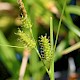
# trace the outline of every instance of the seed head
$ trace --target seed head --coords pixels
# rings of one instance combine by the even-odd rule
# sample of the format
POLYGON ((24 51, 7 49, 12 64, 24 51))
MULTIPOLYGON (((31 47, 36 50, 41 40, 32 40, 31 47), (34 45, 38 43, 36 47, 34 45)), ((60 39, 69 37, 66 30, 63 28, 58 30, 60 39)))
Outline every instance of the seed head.
POLYGON ((17 34, 20 38, 20 39, 27 47, 27 48, 31 50, 31 49, 35 48, 36 44, 34 40, 29 36, 31 35, 26 35, 24 32, 19 29, 17 33, 17 34))
POLYGON ((46 67, 48 64, 49 66, 52 59, 53 55, 52 57, 51 47, 50 43, 46 36, 43 37, 42 35, 40 38, 42 40, 39 41, 41 46, 42 51, 44 52, 44 55, 43 62, 44 60, 46 67))
POLYGON ((27 17, 27 14, 24 18, 23 15, 21 19, 22 25, 22 27, 27 28, 31 28, 32 26, 30 19, 27 17))

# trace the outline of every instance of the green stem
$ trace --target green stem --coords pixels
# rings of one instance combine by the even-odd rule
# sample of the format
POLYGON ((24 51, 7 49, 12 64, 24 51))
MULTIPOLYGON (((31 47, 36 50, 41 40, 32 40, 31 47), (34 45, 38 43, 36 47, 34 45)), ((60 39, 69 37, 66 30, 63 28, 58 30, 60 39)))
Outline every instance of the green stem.
POLYGON ((44 67, 48 74, 49 74, 49 72, 43 61, 39 52, 37 48, 35 48, 35 50, 40 58, 44 66, 44 67))
POLYGON ((26 48, 26 46, 24 47, 17 46, 9 45, 0 44, 0 46, 5 46, 15 48, 26 48))
POLYGON ((50 37, 51 49, 52 52, 53 48, 53 44, 54 46, 53 39, 53 21, 51 16, 50 18, 50 37))
POLYGON ((50 68, 49 74, 50 80, 55 80, 54 73, 54 61, 53 59, 50 67, 50 68))
POLYGON ((65 54, 67 54, 75 50, 80 48, 80 42, 79 42, 75 44, 74 45, 68 48, 63 51, 62 52, 63 56, 65 54))
MULTIPOLYGON (((53 20, 52 20, 52 17, 50 17, 50 43, 51 43, 51 52, 55 53, 53 52, 53 44, 55 44, 53 43, 53 20)), ((53 56, 52 62, 51 62, 51 65, 50 65, 50 72, 49 72, 50 80, 54 80, 54 56, 53 56)), ((53 54, 54 55, 54 54, 53 54)))
POLYGON ((68 0, 65 0, 62 11, 59 23, 58 28, 58 29, 55 42, 54 49, 55 51, 56 47, 56 46, 58 38, 61 25, 61 23, 63 18, 64 10, 65 12, 66 2, 68 0))

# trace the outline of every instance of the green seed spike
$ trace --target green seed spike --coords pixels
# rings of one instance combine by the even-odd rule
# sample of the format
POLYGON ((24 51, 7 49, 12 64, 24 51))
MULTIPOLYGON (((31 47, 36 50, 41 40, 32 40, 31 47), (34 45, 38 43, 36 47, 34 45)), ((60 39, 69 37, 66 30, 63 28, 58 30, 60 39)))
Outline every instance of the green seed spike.
POLYGON ((49 42, 49 41, 45 35, 44 37, 42 36, 39 38, 41 39, 40 42, 41 47, 43 52, 44 52, 44 56, 43 60, 46 66, 49 68, 51 60, 52 60, 52 57, 51 46, 49 42))
POLYGON ((30 19, 27 17, 27 14, 24 18, 23 15, 21 21, 22 23, 22 27, 27 28, 31 28, 32 26, 30 19))
POLYGON ((36 44, 34 40, 28 35, 26 35, 23 31, 22 32, 19 28, 17 33, 16 33, 20 38, 20 39, 27 47, 27 48, 31 50, 31 49, 35 48, 36 44))

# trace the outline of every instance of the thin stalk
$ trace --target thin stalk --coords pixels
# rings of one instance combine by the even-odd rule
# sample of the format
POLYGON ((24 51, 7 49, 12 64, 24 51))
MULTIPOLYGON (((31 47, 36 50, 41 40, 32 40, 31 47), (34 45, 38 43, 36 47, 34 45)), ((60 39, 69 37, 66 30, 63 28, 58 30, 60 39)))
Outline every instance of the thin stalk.
POLYGON ((28 58, 30 54, 28 50, 24 50, 23 55, 23 57, 20 69, 19 76, 19 80, 23 80, 23 76, 24 77, 27 65, 28 58))
POLYGON ((39 52, 37 48, 35 48, 35 50, 40 58, 44 66, 44 67, 48 74, 49 74, 49 72, 43 61, 39 52))
POLYGON ((51 16, 50 18, 50 37, 51 49, 52 52, 53 48, 53 44, 54 46, 53 37, 53 21, 51 16))
POLYGON ((19 80, 23 80, 23 79, 26 69, 28 58, 25 56, 23 56, 23 57, 20 70, 19 76, 19 80))
MULTIPOLYGON (((51 16, 50 18, 50 40, 51 48, 51 52, 55 53, 53 51, 53 43, 54 45, 53 40, 53 21, 51 16)), ((49 71, 50 80, 54 80, 55 79, 54 76, 54 55, 53 53, 53 57, 50 67, 50 73, 49 71)))
POLYGON ((58 29, 55 42, 54 48, 54 52, 55 51, 58 38, 61 25, 61 23, 63 18, 64 10, 65 12, 66 2, 68 0, 65 0, 63 7, 63 8, 60 19, 58 27, 58 29))
POLYGON ((24 47, 17 46, 9 45, 0 44, 0 46, 4 46, 5 48, 5 46, 15 48, 26 48, 26 46, 24 47))
POLYGON ((68 54, 69 53, 75 50, 80 48, 80 42, 77 43, 72 46, 68 48, 63 51, 62 50, 62 55, 68 54))
POLYGON ((68 47, 68 48, 61 51, 56 55, 55 56, 59 55, 58 56, 60 57, 55 57, 55 62, 62 56, 68 54, 73 51, 79 49, 80 49, 80 42, 79 42, 75 44, 70 47, 68 47))

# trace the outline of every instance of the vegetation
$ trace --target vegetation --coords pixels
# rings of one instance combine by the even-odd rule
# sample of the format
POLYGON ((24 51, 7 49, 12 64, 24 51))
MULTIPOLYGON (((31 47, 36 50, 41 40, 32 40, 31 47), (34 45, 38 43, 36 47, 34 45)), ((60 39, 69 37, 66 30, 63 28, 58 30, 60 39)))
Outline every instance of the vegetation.
POLYGON ((34 80, 41 80, 43 79, 46 72, 48 73, 50 80, 55 80, 54 73, 54 61, 56 64, 56 61, 60 59, 63 55, 67 54, 75 50, 80 49, 80 29, 77 25, 73 24, 75 23, 71 20, 77 18, 74 16, 77 15, 80 16, 80 10, 79 12, 80 7, 77 5, 71 6, 73 5, 69 5, 70 1, 71 0, 46 0, 46 2, 42 0, 18 0, 16 3, 16 0, 8 0, 9 3, 6 3, 5 2, 5 0, 1 3, 0 4, 3 4, 5 3, 5 6, 7 5, 4 10, 1 10, 0 17, 1 17, 0 26, 0 60, 8 70, 7 72, 9 72, 11 76, 7 78, 3 75, 4 76, 3 78, 1 77, 0 79, 9 79, 30 80, 31 78, 34 80), (9 13, 8 13, 9 11, 11 12, 9 13), (12 14, 9 14, 11 13, 12 11, 12 14), (73 15, 74 13, 75 15, 73 15), (49 37, 50 35, 50 39, 49 37), (48 34, 45 34, 46 33, 48 34))

